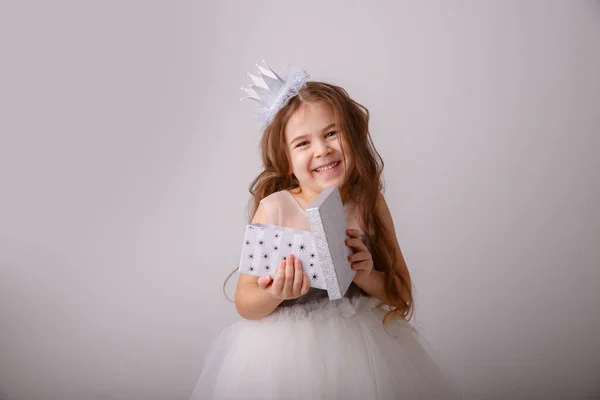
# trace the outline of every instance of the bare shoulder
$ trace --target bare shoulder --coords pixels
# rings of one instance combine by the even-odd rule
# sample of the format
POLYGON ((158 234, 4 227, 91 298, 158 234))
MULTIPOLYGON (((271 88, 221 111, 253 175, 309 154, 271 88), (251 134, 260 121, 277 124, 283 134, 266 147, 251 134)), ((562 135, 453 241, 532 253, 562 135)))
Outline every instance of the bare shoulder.
POLYGON ((252 224, 257 223, 262 223, 266 224, 268 223, 268 219, 267 212, 265 206, 262 201, 261 201, 253 217, 251 222, 252 224))
POLYGON ((261 203, 269 203, 279 201, 284 197, 288 195, 286 190, 279 190, 281 191, 274 192, 268 195, 261 200, 261 203))

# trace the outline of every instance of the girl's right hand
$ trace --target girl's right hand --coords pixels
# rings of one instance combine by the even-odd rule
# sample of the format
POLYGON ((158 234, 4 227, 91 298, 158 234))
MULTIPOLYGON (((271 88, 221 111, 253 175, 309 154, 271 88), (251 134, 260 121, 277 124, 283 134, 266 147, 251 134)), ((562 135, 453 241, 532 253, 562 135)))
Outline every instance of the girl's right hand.
POLYGON ((277 271, 274 280, 269 275, 263 276, 258 279, 258 286, 272 295, 277 298, 283 300, 295 299, 307 293, 310 287, 310 282, 308 276, 302 269, 301 261, 290 254, 285 260, 282 260, 277 271))

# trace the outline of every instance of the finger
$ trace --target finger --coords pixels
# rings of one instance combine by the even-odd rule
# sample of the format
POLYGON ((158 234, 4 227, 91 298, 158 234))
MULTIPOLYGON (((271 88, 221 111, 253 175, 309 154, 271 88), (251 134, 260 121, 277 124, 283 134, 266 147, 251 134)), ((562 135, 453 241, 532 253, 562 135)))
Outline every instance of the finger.
POLYGON ((294 274, 293 291, 293 295, 296 297, 300 295, 301 287, 302 289, 303 279, 303 273, 301 260, 296 258, 294 262, 294 267, 295 271, 294 274))
POLYGON ((258 280, 258 286, 263 289, 266 289, 269 285, 271 283, 272 279, 269 275, 264 275, 266 276, 261 276, 258 280))
POLYGON ((294 273, 294 257, 291 253, 286 259, 285 276, 285 282, 283 288, 283 294, 287 297, 291 297, 293 289, 294 273))
POLYGON ((346 232, 348 236, 352 237, 353 238, 360 238, 361 232, 355 229, 348 229, 346 232))
POLYGON ((373 268, 373 263, 370 261, 360 261, 362 262, 352 263, 352 269, 355 270, 371 271, 373 268))
POLYGON ((279 267, 272 285, 272 291, 274 295, 280 296, 282 293, 285 277, 285 270, 284 263, 282 262, 279 267))
POLYGON ((306 294, 309 291, 310 287, 310 279, 306 273, 303 273, 302 283, 301 292, 302 295, 306 294))
POLYGON ((348 256, 348 260, 352 262, 358 262, 372 259, 372 255, 368 252, 358 252, 348 256))
POLYGON ((367 249, 365 245, 360 239, 354 238, 348 238, 350 239, 345 239, 345 244, 349 247, 354 249, 358 249, 359 251, 363 251, 367 250, 367 249))

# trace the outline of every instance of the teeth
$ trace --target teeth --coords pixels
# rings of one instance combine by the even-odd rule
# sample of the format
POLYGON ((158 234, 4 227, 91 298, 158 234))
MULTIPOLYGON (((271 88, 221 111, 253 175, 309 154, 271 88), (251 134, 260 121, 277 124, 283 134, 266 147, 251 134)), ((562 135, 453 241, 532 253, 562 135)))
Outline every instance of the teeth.
POLYGON ((316 171, 321 172, 325 172, 330 170, 336 167, 339 163, 340 162, 335 162, 335 163, 330 165, 330 166, 325 167, 316 169, 316 171))

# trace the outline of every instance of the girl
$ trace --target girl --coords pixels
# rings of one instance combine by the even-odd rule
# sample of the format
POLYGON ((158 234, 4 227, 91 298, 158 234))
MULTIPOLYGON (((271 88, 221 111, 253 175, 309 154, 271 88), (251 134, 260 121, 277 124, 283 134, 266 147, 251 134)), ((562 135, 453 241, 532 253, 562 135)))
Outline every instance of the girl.
POLYGON ((263 223, 310 231, 305 209, 325 187, 336 185, 340 191, 349 228, 346 243, 354 252, 349 258, 357 273, 345 297, 340 300, 330 301, 325 290, 310 289, 310 282, 299 261, 291 255, 282 261, 274 278, 240 274, 235 296, 236 308, 243 320, 224 330, 210 350, 191 399, 365 399, 460 398, 459 390, 434 360, 434 353, 409 324, 413 309, 411 278, 398 244, 390 211, 382 194, 381 178, 383 163, 372 142, 368 130, 369 113, 366 108, 350 98, 344 89, 327 83, 307 81, 309 75, 298 69, 290 69, 283 79, 266 66, 258 68, 262 77, 252 77, 256 85, 247 93, 262 106, 261 116, 266 124, 261 143, 263 170, 251 185, 252 202, 251 223, 263 223), (359 238, 366 232, 367 246, 359 238))

